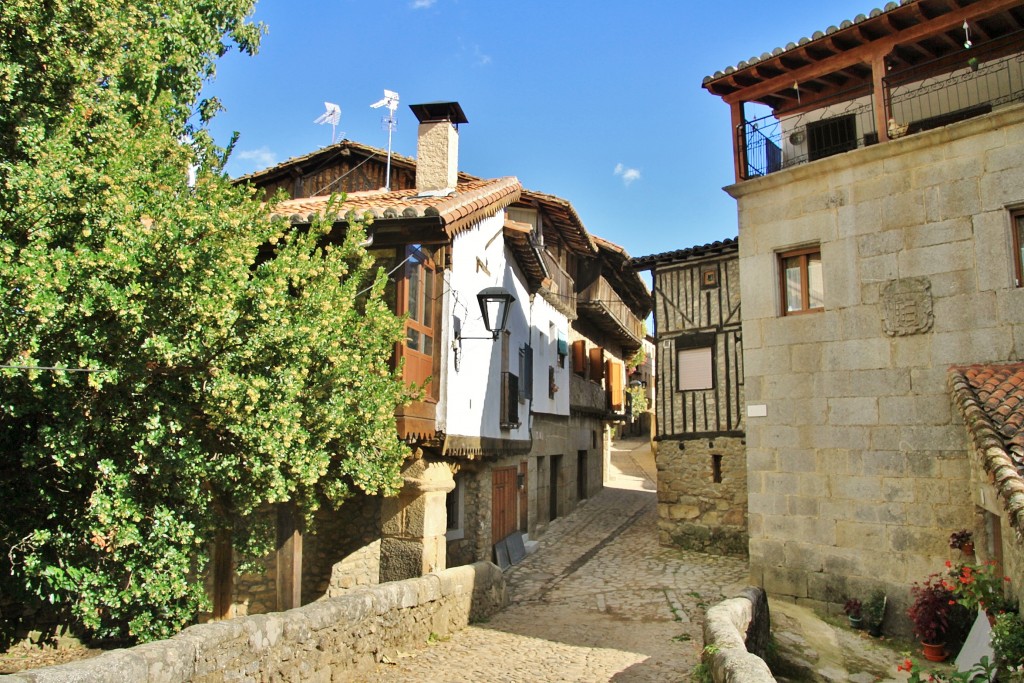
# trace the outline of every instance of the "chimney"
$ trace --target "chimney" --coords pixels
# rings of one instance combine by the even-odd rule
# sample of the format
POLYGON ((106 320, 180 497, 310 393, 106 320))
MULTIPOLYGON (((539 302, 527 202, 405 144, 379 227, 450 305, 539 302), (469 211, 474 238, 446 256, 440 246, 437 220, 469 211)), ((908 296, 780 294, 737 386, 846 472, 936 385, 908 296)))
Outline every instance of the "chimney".
POLYGON ((454 190, 457 184, 458 164, 458 124, 468 122, 458 102, 433 102, 409 106, 419 121, 416 180, 416 188, 419 193, 444 193, 454 190))

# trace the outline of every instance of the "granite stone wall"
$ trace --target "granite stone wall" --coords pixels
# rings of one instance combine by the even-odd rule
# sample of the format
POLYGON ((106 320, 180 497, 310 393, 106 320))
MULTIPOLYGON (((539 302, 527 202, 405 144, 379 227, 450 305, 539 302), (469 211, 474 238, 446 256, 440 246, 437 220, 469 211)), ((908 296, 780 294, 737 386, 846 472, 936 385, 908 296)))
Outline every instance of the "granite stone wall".
POLYGON ((726 188, 739 202, 745 389, 748 409, 747 442, 751 576, 772 595, 787 596, 819 609, 837 609, 845 598, 885 589, 897 630, 908 630, 904 614, 910 584, 943 567, 951 531, 973 527, 975 516, 964 425, 953 415, 945 376, 950 365, 1020 359, 1024 343, 1024 290, 1014 284, 1010 210, 1024 205, 1024 106, 1012 105, 981 117, 816 161, 726 188), (781 317, 778 253, 810 245, 820 245, 824 282, 824 312, 781 317))
POLYGON ((745 441, 741 438, 720 436, 678 440, 660 440, 657 459, 659 520, 658 524, 659 542, 663 545, 718 554, 746 556, 748 543, 747 528, 747 467, 745 441))
POLYGON ((366 680, 366 675, 384 656, 395 657, 398 651, 425 646, 431 634, 446 636, 474 621, 486 619, 507 604, 507 593, 503 573, 491 563, 478 563, 399 582, 353 588, 338 597, 322 600, 286 612, 246 617, 194 626, 167 640, 110 652, 76 663, 25 671, 1 678, 5 681, 27 683, 160 683, 244 681, 263 682, 300 680, 341 682, 366 680))

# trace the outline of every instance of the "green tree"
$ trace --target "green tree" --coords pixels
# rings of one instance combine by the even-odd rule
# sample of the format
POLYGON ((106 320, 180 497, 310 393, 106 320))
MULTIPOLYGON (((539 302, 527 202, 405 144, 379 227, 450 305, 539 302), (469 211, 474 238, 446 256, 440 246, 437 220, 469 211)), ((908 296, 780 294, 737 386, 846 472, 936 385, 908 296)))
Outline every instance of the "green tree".
POLYGON ((289 500, 308 516, 322 504, 340 505, 354 490, 392 492, 406 448, 395 436, 394 410, 407 396, 388 359, 403 327, 380 297, 386 281, 362 246, 366 232, 357 220, 342 237, 325 221, 301 230, 268 218, 268 208, 221 173, 226 151, 214 145, 204 127, 218 104, 199 100, 200 89, 230 44, 254 54, 263 28, 247 21, 254 0, 7 0, 0 9, 0 363, 0 554, 0 594, 49 603, 92 635, 146 640, 167 636, 192 620, 205 601, 202 580, 212 539, 230 532, 236 550, 251 559, 269 551, 272 538, 260 511, 289 500))

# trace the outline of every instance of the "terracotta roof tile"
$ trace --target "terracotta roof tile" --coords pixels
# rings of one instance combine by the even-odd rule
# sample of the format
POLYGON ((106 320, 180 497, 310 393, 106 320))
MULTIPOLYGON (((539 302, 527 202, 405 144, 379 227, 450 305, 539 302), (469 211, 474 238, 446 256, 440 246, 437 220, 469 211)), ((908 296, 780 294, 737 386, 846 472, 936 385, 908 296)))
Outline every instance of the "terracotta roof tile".
POLYGON ((980 458, 984 468, 992 477, 1013 525, 1019 534, 1024 534, 1024 472, 1024 363, 976 365, 949 368, 948 382, 954 401, 964 419, 976 456, 980 458))
MULTIPOLYGON (((402 190, 389 192, 375 191, 349 193, 342 204, 337 205, 334 221, 344 222, 351 213, 361 216, 368 214, 377 220, 408 219, 438 217, 450 237, 463 231, 478 221, 493 215, 518 199, 522 190, 520 183, 514 176, 491 180, 477 180, 460 183, 455 191, 443 196, 420 196, 416 190, 402 190)), ((324 213, 330 205, 330 197, 321 196, 287 200, 277 205, 272 215, 288 218, 292 223, 302 224, 310 222, 314 216, 324 213)))

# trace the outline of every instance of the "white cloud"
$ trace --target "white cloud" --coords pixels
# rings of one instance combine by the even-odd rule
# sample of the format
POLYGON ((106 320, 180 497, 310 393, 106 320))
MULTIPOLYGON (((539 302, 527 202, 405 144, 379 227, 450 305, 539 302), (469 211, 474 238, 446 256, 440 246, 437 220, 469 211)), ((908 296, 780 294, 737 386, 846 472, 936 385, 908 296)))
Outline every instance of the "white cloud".
POLYGON ((491 63, 491 59, 490 55, 485 54, 481 52, 480 48, 477 44, 474 48, 476 60, 478 65, 486 65, 491 63))
POLYGON ((641 173, 639 169, 625 167, 621 162, 615 165, 614 174, 621 177, 625 185, 629 185, 635 181, 641 178, 641 173))
POLYGON ((436 2, 436 0, 413 0, 410 6, 414 9, 426 9, 432 7, 436 2))
POLYGON ((236 156, 238 160, 252 162, 251 166, 255 168, 265 168, 275 165, 277 162, 276 154, 267 147, 264 146, 260 148, 251 150, 245 150, 237 152, 236 156))

